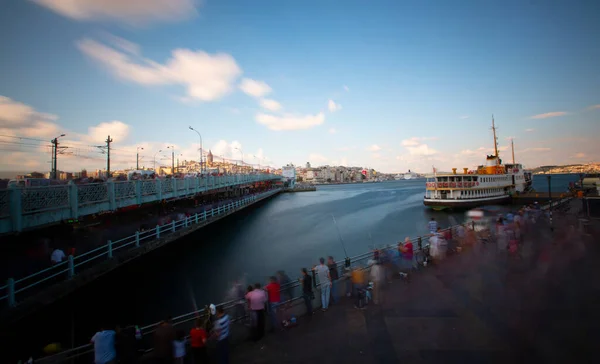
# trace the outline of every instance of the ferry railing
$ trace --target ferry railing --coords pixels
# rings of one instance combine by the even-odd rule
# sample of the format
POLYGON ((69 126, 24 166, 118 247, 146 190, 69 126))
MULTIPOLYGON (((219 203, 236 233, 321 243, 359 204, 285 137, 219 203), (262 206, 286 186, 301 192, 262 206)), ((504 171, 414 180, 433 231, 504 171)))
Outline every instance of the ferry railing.
POLYGON ((29 293, 35 293, 40 291, 33 289, 43 284, 44 287, 74 278, 76 274, 84 271, 91 266, 110 260, 120 251, 125 250, 136 249, 150 241, 154 241, 167 236, 179 230, 193 226, 208 224, 214 218, 229 214, 256 201, 274 194, 280 191, 280 189, 275 189, 254 195, 207 210, 164 225, 157 225, 153 228, 145 231, 139 231, 132 235, 114 241, 108 240, 106 244, 75 256, 69 255, 66 260, 22 278, 17 279, 8 278, 6 285, 0 287, 0 302, 6 300, 9 307, 14 307, 18 304, 17 299, 21 296, 25 296, 29 293))
MULTIPOLYGON (((93 359, 93 344, 86 344, 35 360, 36 363, 48 364, 52 363, 75 362, 88 362, 93 359)), ((350 268, 357 268, 369 271, 368 261, 374 258, 374 250, 384 253, 389 250, 397 249, 397 243, 374 247, 374 248, 367 252, 347 258, 342 262, 336 262, 336 268, 340 273, 346 269, 346 259, 350 262, 350 268)), ((198 319, 206 320, 209 316, 206 307, 171 318, 172 324, 176 328, 189 330, 193 327, 193 323, 198 319)), ((426 255, 429 247, 429 238, 433 235, 431 234, 411 238, 414 246, 414 255, 426 255)), ((240 300, 234 299, 217 304, 216 306, 222 306, 234 322, 248 319, 247 315, 240 318, 235 316, 235 307, 240 300)), ((288 311, 303 305, 303 294, 297 295, 292 294, 292 298, 279 304, 280 309, 288 311)), ((139 327, 143 339, 151 340, 151 336, 162 321, 139 327)), ((302 287, 298 279, 281 286, 281 293, 302 287)), ((314 289, 320 289, 321 283, 317 282, 318 274, 311 269, 314 289)), ((320 303, 319 292, 314 292, 316 304, 312 307, 318 307, 320 303)), ((346 275, 340 274, 337 282, 343 282, 349 279, 346 275)), ((442 230, 442 233, 450 230, 455 234, 458 225, 442 230)), ((143 342, 149 347, 145 352, 151 352, 152 341, 143 342)), ((232 331, 238 327, 231 326, 232 331)), ((338 295, 342 294, 338 287, 338 295)))

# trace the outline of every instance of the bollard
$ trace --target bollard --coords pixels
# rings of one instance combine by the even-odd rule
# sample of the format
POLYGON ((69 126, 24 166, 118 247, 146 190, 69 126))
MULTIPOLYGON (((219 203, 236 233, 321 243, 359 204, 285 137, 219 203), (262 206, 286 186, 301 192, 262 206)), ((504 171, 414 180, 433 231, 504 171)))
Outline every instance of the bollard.
POLYGON ((419 235, 418 240, 418 249, 421 250, 423 249, 422 244, 422 239, 419 235))
POLYGON ((14 288, 15 283, 13 278, 9 278, 7 281, 7 293, 8 303, 9 307, 15 307, 16 303, 15 298, 15 286, 14 288))
POLYGON ((203 219, 205 222, 207 218, 207 214, 205 209, 203 212, 203 219))
POLYGON ((68 279, 72 279, 74 275, 74 260, 73 255, 69 255, 68 258, 68 279))
POLYGON ((173 220, 172 223, 172 232, 175 232, 175 228, 176 228, 175 224, 175 220, 173 220))
POLYGON ((107 245, 108 254, 106 255, 108 255, 108 259, 111 259, 113 256, 112 245, 112 241, 110 240, 108 240, 107 245))
POLYGON ((184 220, 184 227, 187 227, 188 225, 188 218, 186 215, 186 218, 184 220))
POLYGON ((161 238, 160 237, 160 226, 158 225, 156 225, 156 234, 155 234, 157 239, 161 238))
POLYGON ((140 245, 140 235, 139 231, 136 231, 135 236, 135 247, 139 247, 140 245))

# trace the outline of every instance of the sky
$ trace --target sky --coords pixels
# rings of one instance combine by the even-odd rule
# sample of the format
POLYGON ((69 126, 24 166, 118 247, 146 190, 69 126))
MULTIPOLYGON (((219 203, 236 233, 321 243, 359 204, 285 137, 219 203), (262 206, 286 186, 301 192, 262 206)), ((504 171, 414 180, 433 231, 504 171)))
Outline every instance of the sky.
POLYGON ((285 164, 340 165, 364 167, 390 173, 471 168, 485 161, 485 154, 493 151, 492 114, 496 122, 501 156, 510 161, 510 138, 514 138, 516 159, 530 168, 542 165, 600 162, 600 40, 599 3, 592 1, 488 1, 474 0, 390 1, 164 0, 9 0, 3 3, 0 23, 0 171, 49 171, 50 163, 49 140, 62 134, 58 170, 102 169, 107 163, 101 148, 109 134, 113 140, 111 169, 135 167, 137 151, 141 166, 169 165, 172 149, 180 160, 199 160, 200 140, 205 154, 210 150, 218 161, 222 158, 276 168, 285 164))

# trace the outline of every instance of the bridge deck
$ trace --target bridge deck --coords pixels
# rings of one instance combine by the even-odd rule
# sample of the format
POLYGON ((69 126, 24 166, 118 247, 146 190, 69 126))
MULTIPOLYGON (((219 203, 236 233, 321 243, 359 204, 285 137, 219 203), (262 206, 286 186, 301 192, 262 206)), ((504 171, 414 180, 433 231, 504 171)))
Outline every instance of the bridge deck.
MULTIPOLYGON (((340 363, 411 363, 434 362, 455 363, 558 362, 585 362, 597 354, 593 349, 600 338, 599 331, 600 314, 597 310, 600 282, 588 279, 598 274, 593 262, 600 255, 597 246, 588 246, 584 257, 560 252, 561 260, 553 260, 548 274, 542 274, 545 260, 540 261, 538 254, 527 248, 524 260, 509 260, 489 245, 483 249, 466 251, 451 258, 442 265, 416 273, 409 284, 396 280, 387 287, 383 303, 379 305, 369 305, 366 310, 356 310, 348 297, 325 313, 319 312, 311 318, 301 318, 299 326, 288 331, 270 335, 258 344, 245 343, 232 351, 232 363, 305 363, 309 362, 340 363)), ((534 240, 541 243, 541 251, 563 249, 551 244, 548 234, 543 233, 534 240)), ((569 247, 572 253, 577 247, 569 247)))

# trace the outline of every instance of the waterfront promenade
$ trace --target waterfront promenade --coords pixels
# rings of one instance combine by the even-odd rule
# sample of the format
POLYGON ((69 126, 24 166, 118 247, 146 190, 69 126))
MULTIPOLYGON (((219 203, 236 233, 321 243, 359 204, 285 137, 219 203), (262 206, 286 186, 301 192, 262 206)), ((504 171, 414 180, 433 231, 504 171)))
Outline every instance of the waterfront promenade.
MULTIPOLYGON (((325 313, 318 312, 311 318, 301 317, 297 327, 270 335, 258 343, 239 343, 232 351, 232 363, 358 362, 362 363, 429 362, 491 363, 500 362, 583 362, 594 355, 591 347, 598 339, 598 313, 595 307, 600 287, 593 279, 600 251, 593 238, 598 232, 597 225, 590 236, 581 235, 572 225, 575 216, 557 213, 554 233, 543 220, 531 229, 518 256, 510 257, 504 252, 499 252, 494 244, 478 244, 450 257, 440 265, 419 270, 408 283, 397 278, 385 288, 383 302, 379 305, 368 305, 366 311, 353 308, 354 299, 344 298, 325 313)), ((178 327, 188 327, 196 315, 192 313, 177 319, 178 327)), ((243 326, 236 325, 233 331, 238 340, 246 335, 243 326)), ((291 310, 300 315, 303 306, 298 299, 291 310)), ((148 326, 144 333, 151 334, 153 326, 148 326)), ((579 201, 573 201, 574 208, 580 205, 579 201)))

